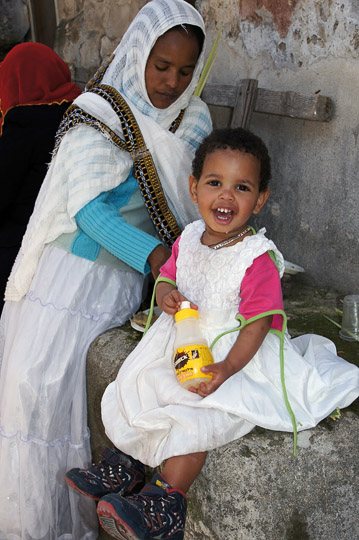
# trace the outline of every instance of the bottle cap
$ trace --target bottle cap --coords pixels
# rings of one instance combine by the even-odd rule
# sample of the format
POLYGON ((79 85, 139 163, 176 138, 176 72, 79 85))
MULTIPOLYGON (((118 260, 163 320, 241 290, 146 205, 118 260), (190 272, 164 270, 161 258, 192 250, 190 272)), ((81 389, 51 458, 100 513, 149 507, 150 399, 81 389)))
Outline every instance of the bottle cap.
POLYGON ((190 308, 190 302, 188 301, 183 301, 181 304, 180 309, 179 311, 175 313, 175 321, 177 322, 187 318, 194 317, 198 319, 198 314, 197 310, 193 309, 190 308))

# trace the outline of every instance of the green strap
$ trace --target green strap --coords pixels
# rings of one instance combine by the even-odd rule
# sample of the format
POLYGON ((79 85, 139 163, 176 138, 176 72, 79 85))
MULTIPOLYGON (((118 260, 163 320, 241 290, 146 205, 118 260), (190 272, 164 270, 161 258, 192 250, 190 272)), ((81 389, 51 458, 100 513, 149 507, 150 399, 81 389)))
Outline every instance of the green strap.
POLYGON ((153 315, 154 306, 155 302, 155 295, 157 286, 159 282, 166 282, 172 284, 176 289, 177 287, 176 283, 172 280, 159 275, 156 280, 154 286, 148 316, 147 321, 143 335, 145 335, 149 328, 153 315))
POLYGON ((278 336, 280 340, 280 371, 282 388, 284 400, 288 413, 291 419, 293 430, 293 455, 296 456, 297 442, 297 421, 289 401, 287 393, 285 381, 284 350, 284 343, 285 333, 287 326, 287 318, 285 312, 279 309, 277 310, 271 310, 260 314, 247 320, 246 321, 242 315, 238 314, 235 318, 241 323, 238 327, 228 330, 218 335, 211 343, 210 348, 212 350, 216 342, 225 335, 242 329, 249 324, 258 320, 264 317, 278 314, 283 317, 282 331, 270 329, 269 332, 278 336))
POLYGON ((276 256, 274 251, 272 250, 268 250, 267 252, 270 257, 276 266, 276 267, 279 273, 279 268, 276 256))
MULTIPOLYGON (((210 350, 212 351, 214 346, 221 337, 230 333, 237 332, 249 324, 267 316, 276 315, 281 315, 283 319, 282 330, 270 329, 269 332, 279 337, 280 341, 280 371, 282 388, 284 400, 288 413, 291 419, 293 430, 293 455, 296 456, 297 442, 297 421, 289 401, 285 382, 284 349, 284 343, 285 333, 287 326, 287 316, 283 310, 278 309, 268 311, 255 316, 247 320, 246 321, 242 315, 238 314, 235 319, 239 321, 240 325, 234 328, 221 333, 213 340, 210 346, 210 350)), ((143 336, 147 332, 152 318, 155 300, 155 294, 158 283, 165 282, 172 284, 176 289, 177 287, 176 282, 170 279, 159 275, 155 283, 152 295, 149 314, 143 336)))

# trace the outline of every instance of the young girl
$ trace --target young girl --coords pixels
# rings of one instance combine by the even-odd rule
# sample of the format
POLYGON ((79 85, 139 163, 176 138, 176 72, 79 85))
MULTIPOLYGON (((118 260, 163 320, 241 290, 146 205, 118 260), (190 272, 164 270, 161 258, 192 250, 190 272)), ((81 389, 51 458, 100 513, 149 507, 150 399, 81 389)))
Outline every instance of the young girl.
POLYGON ((203 466, 207 451, 244 436, 256 425, 275 430, 293 431, 311 428, 336 408, 348 406, 359 394, 359 369, 338 357, 332 342, 316 335, 303 336, 292 340, 285 331, 286 321, 281 294, 280 277, 283 273, 283 258, 273 242, 265 238, 265 228, 256 233, 248 224, 251 215, 259 212, 269 196, 270 161, 265 145, 258 137, 242 129, 216 130, 201 143, 196 153, 189 182, 191 198, 198 206, 202 219, 187 226, 173 248, 171 257, 162 268, 156 291, 157 303, 164 312, 124 363, 115 382, 108 386, 102 399, 102 415, 107 434, 119 450, 107 451, 102 467, 76 473, 91 482, 105 484, 105 477, 112 462, 111 478, 118 474, 117 493, 107 494, 98 502, 98 514, 101 525, 114 537, 120 539, 165 539, 179 540, 183 539, 186 511, 186 493, 203 466), (173 370, 174 316, 184 298, 197 307, 202 328, 210 344, 215 341, 212 351, 216 363, 201 370, 214 375, 212 381, 189 391, 179 385, 173 370), (132 493, 139 487, 143 472, 141 462, 155 468, 165 460, 165 467, 137 494, 132 493), (226 332, 238 326, 240 322, 240 332, 226 332))

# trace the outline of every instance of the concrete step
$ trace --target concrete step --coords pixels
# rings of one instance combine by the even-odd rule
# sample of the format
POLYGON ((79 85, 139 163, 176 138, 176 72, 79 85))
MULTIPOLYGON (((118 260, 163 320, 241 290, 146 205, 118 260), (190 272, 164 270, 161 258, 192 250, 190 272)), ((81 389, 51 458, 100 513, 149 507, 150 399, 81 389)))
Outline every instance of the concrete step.
MULTIPOLYGON (((188 493, 188 511, 185 540, 359 540, 359 517, 357 509, 359 498, 359 404, 358 400, 343 411, 337 421, 329 418, 321 422, 316 428, 299 433, 297 457, 293 457, 293 439, 291 434, 257 428, 241 439, 210 452, 202 472, 188 493)), ((138 342, 142 335, 127 325, 110 330, 97 338, 89 349, 87 371, 89 420, 93 458, 96 462, 103 447, 111 445, 105 436, 100 416, 100 402, 106 386, 116 377, 119 367, 138 342)), ((334 341, 341 356, 359 365, 359 344, 346 342, 339 338, 338 328, 322 316, 339 319, 335 310, 343 298, 334 291, 319 290, 297 281, 286 283, 285 309, 289 319, 288 326, 292 336, 310 332, 324 335, 334 341)), ((100 530, 100 539, 108 540, 112 537, 100 530)))

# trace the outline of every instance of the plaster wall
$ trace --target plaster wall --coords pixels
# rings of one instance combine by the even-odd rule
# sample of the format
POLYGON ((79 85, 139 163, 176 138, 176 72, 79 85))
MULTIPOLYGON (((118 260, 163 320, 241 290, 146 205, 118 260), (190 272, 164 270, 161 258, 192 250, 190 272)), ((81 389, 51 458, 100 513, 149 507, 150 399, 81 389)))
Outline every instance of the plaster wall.
MULTIPOLYGON (((263 137, 271 152, 273 167, 272 194, 266 206, 253 223, 257 227, 266 226, 269 235, 277 244, 287 259, 305 268, 304 278, 320 287, 332 287, 343 293, 359 293, 359 192, 357 188, 359 115, 356 99, 359 77, 359 0, 197 0, 195 4, 204 17, 208 33, 208 52, 218 31, 222 28, 216 63, 208 82, 234 85, 242 78, 257 78, 260 87, 275 90, 290 90, 311 94, 318 92, 330 97, 334 103, 334 118, 326 124, 275 116, 254 114, 250 128, 263 137)), ((147 0, 53 0, 55 5, 57 24, 55 49, 70 67, 74 79, 82 88, 108 53, 113 51, 129 24, 147 0)), ((23 40, 29 28, 26 0, 15 0, 11 3, 0 0, 0 27, 5 44, 23 40)), ((224 125, 229 118, 225 110, 213 110, 214 125, 224 125)))
POLYGON ((107 55, 113 52, 133 18, 144 5, 147 0, 55 0, 58 24, 56 44, 55 49, 69 65, 74 79, 82 88, 107 55))
POLYGON ((11 46, 24 40, 30 28, 29 15, 27 7, 26 0, 13 0, 10 2, 7 0, 0 0, 0 61, 5 54, 10 50, 11 46))
MULTIPOLYGON (((359 80, 359 5, 357 0, 255 0, 199 0, 196 5, 204 17, 211 46, 218 31, 222 28, 216 63, 209 82, 221 84, 234 84, 244 77, 258 79, 259 87, 275 90, 290 90, 311 94, 318 92, 330 97, 334 103, 334 118, 327 124, 267 115, 254 114, 250 128, 261 136, 268 146, 272 157, 273 173, 270 197, 266 206, 255 220, 256 227, 265 226, 269 236, 275 241, 287 259, 305 268, 305 278, 321 287, 333 287, 344 293, 359 293, 359 215, 358 156, 359 113, 356 97, 359 80)), ((225 116, 217 109, 214 113, 215 125, 223 126, 225 116)))

